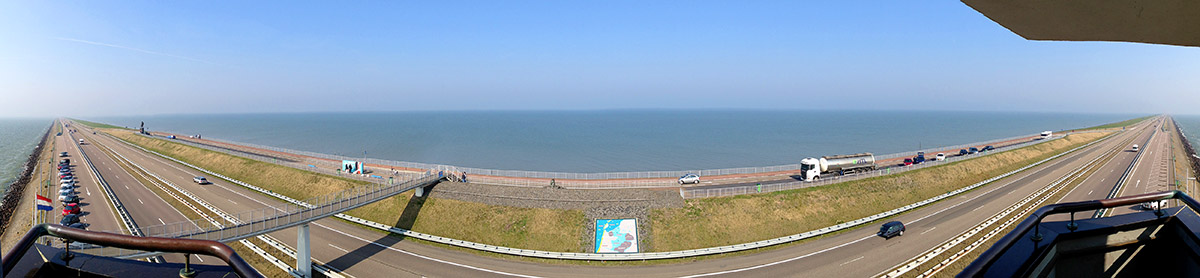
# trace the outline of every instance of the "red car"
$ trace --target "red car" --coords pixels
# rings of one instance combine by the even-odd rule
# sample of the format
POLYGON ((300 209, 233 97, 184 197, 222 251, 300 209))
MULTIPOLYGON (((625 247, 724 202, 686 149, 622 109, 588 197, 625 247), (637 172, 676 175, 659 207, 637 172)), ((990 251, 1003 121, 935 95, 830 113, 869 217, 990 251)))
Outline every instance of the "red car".
POLYGON ((79 214, 81 211, 77 203, 69 203, 64 205, 63 212, 63 216, 74 214, 79 214))

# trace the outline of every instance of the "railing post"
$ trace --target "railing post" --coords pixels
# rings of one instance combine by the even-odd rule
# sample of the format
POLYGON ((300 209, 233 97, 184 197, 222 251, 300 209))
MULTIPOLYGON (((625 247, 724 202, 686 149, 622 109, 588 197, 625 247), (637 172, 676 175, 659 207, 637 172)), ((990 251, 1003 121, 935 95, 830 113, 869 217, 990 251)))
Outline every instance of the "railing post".
POLYGON ((296 274, 301 277, 306 278, 311 278, 311 255, 310 251, 309 228, 308 222, 298 227, 297 260, 296 274))

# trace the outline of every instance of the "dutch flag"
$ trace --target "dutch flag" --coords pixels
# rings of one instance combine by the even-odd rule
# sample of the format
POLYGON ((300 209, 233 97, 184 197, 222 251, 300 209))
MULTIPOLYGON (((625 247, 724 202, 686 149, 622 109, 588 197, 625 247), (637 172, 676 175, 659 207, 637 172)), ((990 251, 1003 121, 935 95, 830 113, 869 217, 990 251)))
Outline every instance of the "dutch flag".
POLYGON ((52 205, 51 204, 51 199, 44 197, 40 195, 37 195, 36 206, 38 210, 52 211, 53 209, 52 205))

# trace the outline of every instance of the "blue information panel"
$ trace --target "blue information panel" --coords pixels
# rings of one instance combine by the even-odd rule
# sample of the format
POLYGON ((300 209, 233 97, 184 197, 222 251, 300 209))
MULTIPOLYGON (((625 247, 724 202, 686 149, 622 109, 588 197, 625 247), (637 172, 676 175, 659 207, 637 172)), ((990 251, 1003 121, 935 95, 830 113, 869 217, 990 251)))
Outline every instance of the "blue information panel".
POLYGON ((596 219, 596 239, 595 244, 596 248, 595 253, 638 253, 638 240, 637 223, 636 219, 596 219))

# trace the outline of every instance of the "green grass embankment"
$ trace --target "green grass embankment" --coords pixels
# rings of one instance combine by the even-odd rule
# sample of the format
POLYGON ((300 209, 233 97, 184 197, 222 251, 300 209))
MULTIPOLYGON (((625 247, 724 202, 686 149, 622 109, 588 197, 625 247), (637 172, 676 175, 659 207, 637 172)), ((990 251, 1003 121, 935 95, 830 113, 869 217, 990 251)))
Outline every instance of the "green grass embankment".
POLYGON ((127 130, 126 128, 102 123, 99 123, 82 120, 76 119, 71 119, 71 121, 74 121, 89 127, 105 129, 114 129, 127 130))
MULTIPOLYGON (((435 198, 413 198, 410 192, 405 193, 349 211, 347 214, 377 222, 429 234, 475 242, 509 247, 549 251, 580 252, 584 246, 579 236, 586 222, 582 211, 508 207, 435 198)), ((365 182, 310 172, 193 147, 161 139, 153 139, 137 135, 125 130, 104 129, 103 131, 140 146, 266 189, 301 200, 364 185, 365 182)))
POLYGON ((1079 130, 1091 130, 1102 129, 1117 128, 1129 126, 1143 121, 1155 116, 1151 115, 1153 116, 1148 116, 1126 120, 1124 121, 1111 123, 1092 127, 1081 129, 1079 130))

